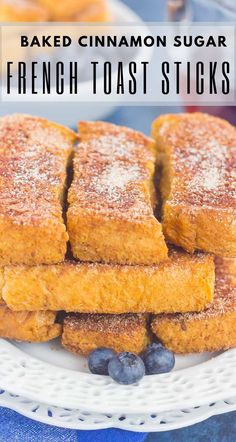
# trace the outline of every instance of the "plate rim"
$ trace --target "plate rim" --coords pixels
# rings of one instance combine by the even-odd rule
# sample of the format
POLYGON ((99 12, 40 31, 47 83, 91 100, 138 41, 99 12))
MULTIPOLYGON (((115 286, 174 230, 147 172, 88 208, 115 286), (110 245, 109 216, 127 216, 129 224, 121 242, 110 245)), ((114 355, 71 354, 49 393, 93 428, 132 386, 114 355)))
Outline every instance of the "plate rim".
MULTIPOLYGON (((227 404, 228 398, 221 401, 217 401, 214 405, 214 407, 209 407, 205 410, 205 406, 198 407, 203 409, 201 413, 194 415, 189 419, 182 419, 169 423, 155 425, 155 423, 148 425, 130 425, 127 420, 116 422, 114 427, 114 421, 111 417, 110 421, 96 423, 96 425, 86 424, 81 424, 78 419, 76 425, 72 423, 63 422, 58 418, 41 415, 29 410, 22 409, 21 404, 18 403, 14 404, 15 397, 2 400, 2 395, 0 395, 0 406, 14 411, 25 417, 40 423, 71 430, 99 430, 111 428, 117 428, 122 430, 140 432, 159 432, 170 431, 188 427, 195 424, 205 421, 211 417, 231 412, 236 411, 236 396, 234 404, 227 404)), ((33 407, 44 406, 44 404, 32 402, 33 407)), ((193 407, 187 411, 189 411, 188 416, 191 417, 191 411, 195 409, 193 407)), ((45 405, 51 409, 56 407, 48 405, 45 405)), ((11 396, 7 391, 3 392, 11 396)), ((143 415, 144 419, 147 416, 143 415)))
POLYGON ((132 386, 121 386, 115 383, 111 378, 67 369, 52 365, 28 354, 4 339, 0 339, 0 357, 4 363, 4 354, 7 355, 6 366, 7 371, 1 373, 2 368, 0 364, 1 379, 0 384, 2 389, 34 401, 63 408, 78 409, 95 413, 101 413, 101 402, 103 414, 116 414, 122 412, 130 415, 139 414, 148 414, 192 407, 202 405, 206 405, 209 401, 214 402, 236 396, 236 386, 234 382, 236 374, 236 349, 232 349, 195 366, 186 368, 166 374, 147 376, 139 383, 132 386), (188 394, 187 398, 178 401, 181 391, 173 393, 174 398, 168 401, 159 404, 155 402, 153 386, 158 393, 163 389, 170 389, 172 394, 174 384, 179 378, 184 380, 182 395, 188 394), (225 370, 227 359, 233 357, 233 370, 231 374, 232 380, 225 386, 222 381, 222 389, 214 391, 215 386, 219 387, 219 380, 216 375, 214 368, 219 366, 221 375, 225 370), (198 374, 197 381, 199 381, 199 375, 203 375, 202 382, 206 382, 207 393, 201 392, 200 396, 194 397, 193 391, 199 388, 199 384, 191 386, 191 395, 188 389, 188 383, 194 372, 198 374), (136 397, 146 393, 148 398, 147 390, 152 382, 151 396, 153 400, 148 407, 142 403, 137 404, 136 397), (73 396, 71 389, 66 384, 60 383, 60 395, 52 395, 61 379, 65 379, 72 384, 74 393, 78 388, 78 397, 73 396), (37 366, 42 373, 37 380, 38 387, 34 385, 31 380, 32 364, 37 366), (110 388, 109 398, 113 401, 106 404, 104 391, 106 387, 110 388), (135 404, 130 410, 129 391, 133 396, 135 404), (126 396, 121 405, 119 394, 123 392, 126 396), (87 404, 84 400, 84 390, 86 391, 87 404), (43 399, 39 395, 43 390, 43 399), (45 390, 45 383, 50 386, 45 390), (212 370, 215 376, 210 377, 212 370), (99 401, 95 400, 99 394, 99 401), (8 367, 11 371, 8 375, 8 367), (213 392, 209 391, 209 385, 213 392), (89 396, 87 393, 89 387, 89 396))

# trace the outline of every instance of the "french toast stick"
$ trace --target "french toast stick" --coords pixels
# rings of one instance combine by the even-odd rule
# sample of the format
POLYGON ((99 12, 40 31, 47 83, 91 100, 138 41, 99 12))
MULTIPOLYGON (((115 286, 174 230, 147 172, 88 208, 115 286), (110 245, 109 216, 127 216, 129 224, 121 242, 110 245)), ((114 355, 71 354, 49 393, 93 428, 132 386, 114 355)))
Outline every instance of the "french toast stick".
POLYGON ((167 249, 162 231, 161 225, 154 216, 153 211, 156 201, 153 179, 155 168, 155 157, 152 140, 139 133, 130 129, 102 122, 89 123, 83 122, 79 126, 80 144, 73 160, 74 171, 72 183, 68 195, 69 208, 67 214, 67 225, 73 256, 81 261, 102 262, 120 264, 137 264, 148 265, 157 263, 167 258, 167 249))
POLYGON ((48 20, 49 16, 47 8, 44 7, 37 3, 30 0, 0 0, 0 22, 43 22, 48 20))
POLYGON ((65 3, 65 0, 57 0, 57 3, 53 0, 38 0, 38 2, 41 6, 47 10, 50 16, 51 20, 56 21, 65 21, 69 20, 73 21, 73 17, 74 17, 86 8, 90 3, 92 4, 94 0, 67 0, 65 3))
POLYGON ((152 135, 155 139, 162 169, 161 190, 163 202, 163 213, 162 220, 165 237, 169 242, 182 247, 190 252, 198 249, 224 257, 236 257, 236 196, 235 181, 236 159, 236 129, 226 121, 206 114, 197 113, 168 115, 160 116, 153 122, 152 135))
POLYGON ((66 315, 63 325, 62 344, 68 350, 78 354, 87 355, 93 350, 100 347, 104 347, 111 348, 118 352, 125 351, 133 352, 137 354, 144 350, 148 343, 149 339, 147 328, 147 315, 143 314, 102 315, 98 314, 77 314, 74 313, 66 315))
POLYGON ((212 302, 204 311, 197 313, 174 314, 166 315, 157 315, 152 322, 152 331, 165 346, 177 353, 185 353, 221 350, 236 346, 236 259, 230 258, 216 258, 216 285, 214 298, 212 302))
POLYGON ((17 114, 0 118, 0 191, 1 195, 0 202, 0 265, 19 264, 37 265, 43 263, 49 264, 59 262, 64 259, 68 237, 62 215, 67 166, 69 161, 76 136, 72 131, 61 126, 43 119, 27 115, 17 115, 17 114))
POLYGON ((38 342, 46 342, 57 337, 61 334, 61 325, 55 323, 56 317, 56 313, 51 311, 29 312, 24 311, 20 312, 13 312, 2 302, 0 302, 0 337, 5 338, 23 341, 38 342))
POLYGON ((200 311, 213 299, 214 283, 214 264, 212 256, 200 253, 190 255, 180 250, 171 250, 168 260, 155 266, 126 266, 90 263, 66 262, 55 265, 21 266, 9 266, 4 268, 4 277, 5 283, 2 292, 3 299, 12 310, 25 310, 29 311, 48 310, 64 310, 68 312, 95 313, 144 313, 200 311))

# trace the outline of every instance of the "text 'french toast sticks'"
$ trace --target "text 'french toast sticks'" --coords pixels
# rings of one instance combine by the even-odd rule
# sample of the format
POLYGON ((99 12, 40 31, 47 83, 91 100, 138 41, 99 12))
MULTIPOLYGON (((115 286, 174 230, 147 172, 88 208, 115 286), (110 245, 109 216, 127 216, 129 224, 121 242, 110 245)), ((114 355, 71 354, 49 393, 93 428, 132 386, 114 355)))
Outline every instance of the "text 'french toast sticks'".
POLYGON ((99 313, 146 313, 200 311, 212 300, 214 289, 214 264, 212 256, 199 253, 190 255, 185 252, 171 250, 167 261, 154 266, 136 266, 67 262, 55 265, 27 266, 10 266, 4 268, 4 277, 5 283, 2 292, 3 299, 12 310, 26 310, 33 311, 50 309, 51 310, 64 310, 68 312, 99 313))
POLYGON ((57 337, 61 334, 61 326, 55 322, 56 318, 56 313, 51 311, 29 312, 25 311, 19 312, 12 312, 2 301, 0 304, 0 337, 22 341, 39 342, 46 342, 57 337))
POLYGON ((177 353, 185 353, 209 351, 216 351, 225 349, 236 346, 236 259, 230 258, 216 258, 216 282, 215 293, 213 301, 204 311, 197 313, 192 313, 165 315, 157 315, 152 322, 152 331, 167 347, 177 353))
POLYGON ((78 354, 88 355, 94 349, 102 347, 111 348, 118 352, 127 351, 138 354, 145 349, 149 341, 147 326, 147 315, 143 314, 102 315, 98 314, 72 314, 67 315, 64 320, 63 326, 62 345, 68 350, 78 354))
POLYGON ((221 119, 201 113, 170 115, 161 116, 153 123, 152 134, 156 141, 160 161, 162 165, 162 171, 161 190, 163 202, 163 229, 166 239, 170 242, 192 252, 196 249, 214 253, 216 255, 224 257, 236 257, 236 202, 235 181, 236 159, 236 129, 227 122, 221 119))
POLYGON ((67 225, 73 256, 83 261, 115 263, 116 264, 140 264, 147 265, 157 263, 167 258, 167 249, 162 231, 161 225, 154 216, 153 211, 156 202, 153 181, 155 166, 155 156, 152 141, 143 135, 130 129, 113 125, 108 123, 96 122, 98 123, 80 123, 79 130, 81 142, 73 160, 74 170, 73 180, 68 194, 69 207, 67 215, 67 225))
POLYGON ((64 259, 68 237, 63 219, 63 205, 67 166, 75 139, 75 134, 68 129, 43 119, 25 115, 14 115, 0 118, 0 256, 0 265, 15 264, 26 264, 33 265, 43 263, 55 263, 64 259))

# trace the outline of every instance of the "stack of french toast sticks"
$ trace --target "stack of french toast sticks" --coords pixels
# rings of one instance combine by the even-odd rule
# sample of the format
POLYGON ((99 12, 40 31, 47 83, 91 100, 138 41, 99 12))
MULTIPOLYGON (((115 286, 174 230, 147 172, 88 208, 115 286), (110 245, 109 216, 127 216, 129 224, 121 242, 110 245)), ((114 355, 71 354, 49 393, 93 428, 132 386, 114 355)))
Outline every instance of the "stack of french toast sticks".
POLYGON ((154 336, 170 349, 178 353, 213 351, 236 346, 236 209, 235 186, 236 129, 225 121, 205 114, 162 115, 153 123, 151 139, 134 130, 101 122, 80 122, 77 135, 71 130, 43 119, 24 115, 13 115, 0 118, 0 279, 1 295, 0 318, 0 336, 12 339, 43 342, 62 335, 62 346, 76 353, 86 354, 98 347, 109 347, 119 351, 141 352, 154 336), (162 211, 160 219, 157 208, 162 211))

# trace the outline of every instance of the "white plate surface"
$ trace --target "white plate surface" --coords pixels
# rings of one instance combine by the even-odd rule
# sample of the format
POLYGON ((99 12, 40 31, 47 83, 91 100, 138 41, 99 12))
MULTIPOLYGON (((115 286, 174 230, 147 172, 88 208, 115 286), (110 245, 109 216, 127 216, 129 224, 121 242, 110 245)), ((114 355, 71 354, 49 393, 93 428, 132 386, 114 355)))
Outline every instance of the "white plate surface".
POLYGON ((139 383, 129 386, 121 386, 112 381, 111 377, 88 374, 86 360, 70 354, 61 348, 57 341, 46 344, 22 344, 11 343, 5 340, 0 340, 0 388, 37 402, 64 408, 77 409, 91 413, 141 415, 153 414, 205 405, 236 396, 236 349, 230 350, 220 354, 207 354, 178 357, 175 371, 168 374, 149 376, 145 376, 139 383))

